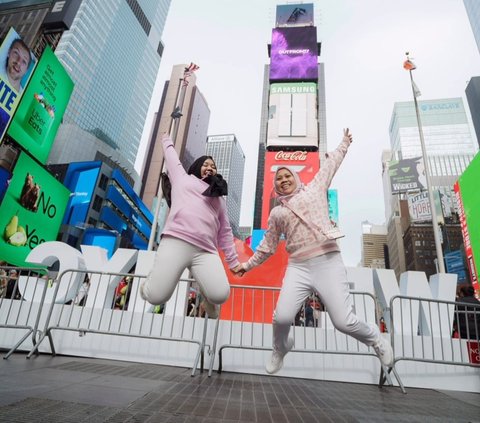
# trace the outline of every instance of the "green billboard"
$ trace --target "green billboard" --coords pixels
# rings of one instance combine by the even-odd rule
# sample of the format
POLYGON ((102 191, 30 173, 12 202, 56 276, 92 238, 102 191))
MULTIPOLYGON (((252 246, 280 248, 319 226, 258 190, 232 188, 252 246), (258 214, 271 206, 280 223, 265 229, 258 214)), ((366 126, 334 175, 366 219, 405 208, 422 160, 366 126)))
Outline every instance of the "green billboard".
POLYGON ((478 266, 480 262, 480 153, 478 153, 461 176, 455 185, 455 189, 464 244, 467 263, 469 268, 470 278, 475 291, 475 295, 479 300, 480 296, 480 289, 478 279, 478 266))
POLYGON ((40 165, 26 154, 21 153, 15 166, 10 184, 0 207, 0 259, 13 265, 20 266, 27 265, 25 259, 32 249, 43 242, 56 240, 57 236, 65 211, 70 194, 69 190, 40 165))
POLYGON ((47 159, 73 89, 74 84, 68 74, 51 49, 47 46, 38 63, 14 115, 7 133, 11 137, 41 163, 45 163, 47 159))

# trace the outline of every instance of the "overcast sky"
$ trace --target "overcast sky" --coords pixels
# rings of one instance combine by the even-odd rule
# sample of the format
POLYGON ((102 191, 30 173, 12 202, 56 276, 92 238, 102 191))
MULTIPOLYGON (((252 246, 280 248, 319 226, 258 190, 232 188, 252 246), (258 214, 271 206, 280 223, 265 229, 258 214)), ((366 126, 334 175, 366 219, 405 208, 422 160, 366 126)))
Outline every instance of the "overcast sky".
MULTIPOLYGON (((480 75, 480 57, 462 0, 322 0, 313 2, 318 39, 323 44, 319 61, 325 63, 325 72, 328 149, 334 149, 341 138, 343 127, 349 127, 355 139, 331 186, 338 189, 340 226, 346 234, 341 246, 346 266, 356 266, 361 258, 361 222, 367 220, 377 225, 385 222, 381 167, 381 152, 389 147, 388 129, 394 103, 398 101, 412 101, 412 95, 408 73, 402 66, 407 50, 416 63, 415 81, 422 93, 420 100, 463 97, 466 106, 465 89, 470 77, 480 75)), ((173 65, 193 62, 201 66, 197 73, 197 85, 205 97, 210 109, 209 135, 232 133, 236 135, 246 156, 241 222, 242 226, 252 226, 260 124, 261 101, 264 64, 268 64, 267 45, 271 40, 271 29, 274 25, 276 5, 288 2, 265 0, 172 0, 163 36, 165 47, 154 96, 147 119, 142 144, 144 148, 152 123, 153 113, 157 110, 164 81, 169 79, 173 65)), ((139 160, 144 152, 140 149, 139 160)))

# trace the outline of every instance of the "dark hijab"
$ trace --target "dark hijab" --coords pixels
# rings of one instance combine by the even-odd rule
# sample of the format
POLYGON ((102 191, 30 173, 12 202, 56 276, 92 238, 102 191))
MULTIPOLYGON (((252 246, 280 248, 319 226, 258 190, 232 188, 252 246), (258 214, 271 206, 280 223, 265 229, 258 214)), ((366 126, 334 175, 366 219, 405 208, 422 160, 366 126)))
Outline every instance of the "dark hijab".
MULTIPOLYGON (((203 179, 203 181, 210 185, 202 194, 208 197, 218 197, 228 195, 228 188, 227 183, 219 173, 215 175, 210 175, 203 179)), ((204 155, 196 159, 188 169, 187 174, 196 176, 197 178, 201 179, 201 169, 204 163, 208 159, 214 161, 211 156, 204 155)), ((171 207, 171 184, 169 178, 165 173, 161 173, 161 178, 162 190, 166 201, 169 207, 171 207)))

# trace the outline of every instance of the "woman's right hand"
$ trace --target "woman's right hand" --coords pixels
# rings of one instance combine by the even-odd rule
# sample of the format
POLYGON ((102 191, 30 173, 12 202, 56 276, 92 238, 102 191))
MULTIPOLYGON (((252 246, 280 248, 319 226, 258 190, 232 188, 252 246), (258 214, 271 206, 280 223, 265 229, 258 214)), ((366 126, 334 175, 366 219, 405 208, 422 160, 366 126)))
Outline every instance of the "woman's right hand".
POLYGON ((350 143, 354 142, 353 141, 353 137, 349 130, 349 128, 344 128, 343 133, 344 137, 345 138, 343 139, 348 138, 350 143))

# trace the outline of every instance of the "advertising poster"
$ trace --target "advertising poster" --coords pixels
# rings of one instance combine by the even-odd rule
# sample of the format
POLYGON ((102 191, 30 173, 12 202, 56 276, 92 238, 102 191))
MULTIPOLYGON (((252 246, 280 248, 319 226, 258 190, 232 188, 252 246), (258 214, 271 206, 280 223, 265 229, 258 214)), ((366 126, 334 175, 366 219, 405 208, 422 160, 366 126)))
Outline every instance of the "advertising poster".
POLYGON ((319 170, 319 156, 318 152, 295 151, 285 151, 269 152, 267 151, 265 155, 264 189, 263 194, 261 229, 266 229, 270 210, 277 205, 277 200, 273 180, 276 171, 280 165, 286 165, 293 169, 299 174, 300 178, 304 184, 308 184, 319 170))
POLYGON ((0 259, 17 266, 26 266, 25 258, 36 246, 43 242, 56 240, 70 194, 70 192, 48 172, 25 153, 21 153, 14 169, 8 189, 0 206, 0 259))
POLYGON ((73 89, 73 82, 51 49, 47 46, 38 63, 18 107, 7 133, 41 163, 45 163, 51 149, 53 142, 73 89))
POLYGON ((267 138, 267 145, 268 149, 286 146, 300 148, 306 147, 311 150, 318 148, 318 132, 317 105, 317 84, 312 82, 294 82, 292 83, 275 83, 270 85, 269 108, 269 114, 267 138))
POLYGON ((270 57, 270 81, 289 80, 309 80, 314 81, 318 80, 318 52, 316 27, 311 26, 307 27, 296 27, 292 28, 286 27, 272 29, 272 39, 270 57))
POLYGON ((459 217, 461 226, 465 250, 466 259, 470 276, 471 282, 475 291, 475 297, 480 300, 480 288, 478 280, 478 267, 480 259, 480 162, 480 155, 478 153, 456 183, 454 187, 457 201, 459 217))
POLYGON ((276 12, 276 27, 289 26, 313 26, 314 20, 313 7, 313 3, 302 3, 296 4, 277 5, 276 12))
POLYGON ((391 161, 389 165, 389 174, 392 194, 394 194, 416 190, 423 190, 427 188, 426 178, 424 165, 422 157, 417 157, 409 159, 405 159, 397 161, 391 161))
POLYGON ((21 96, 31 74, 36 62, 35 58, 28 47, 14 29, 10 28, 5 38, 0 46, 0 144, 9 123, 19 103, 21 96))

